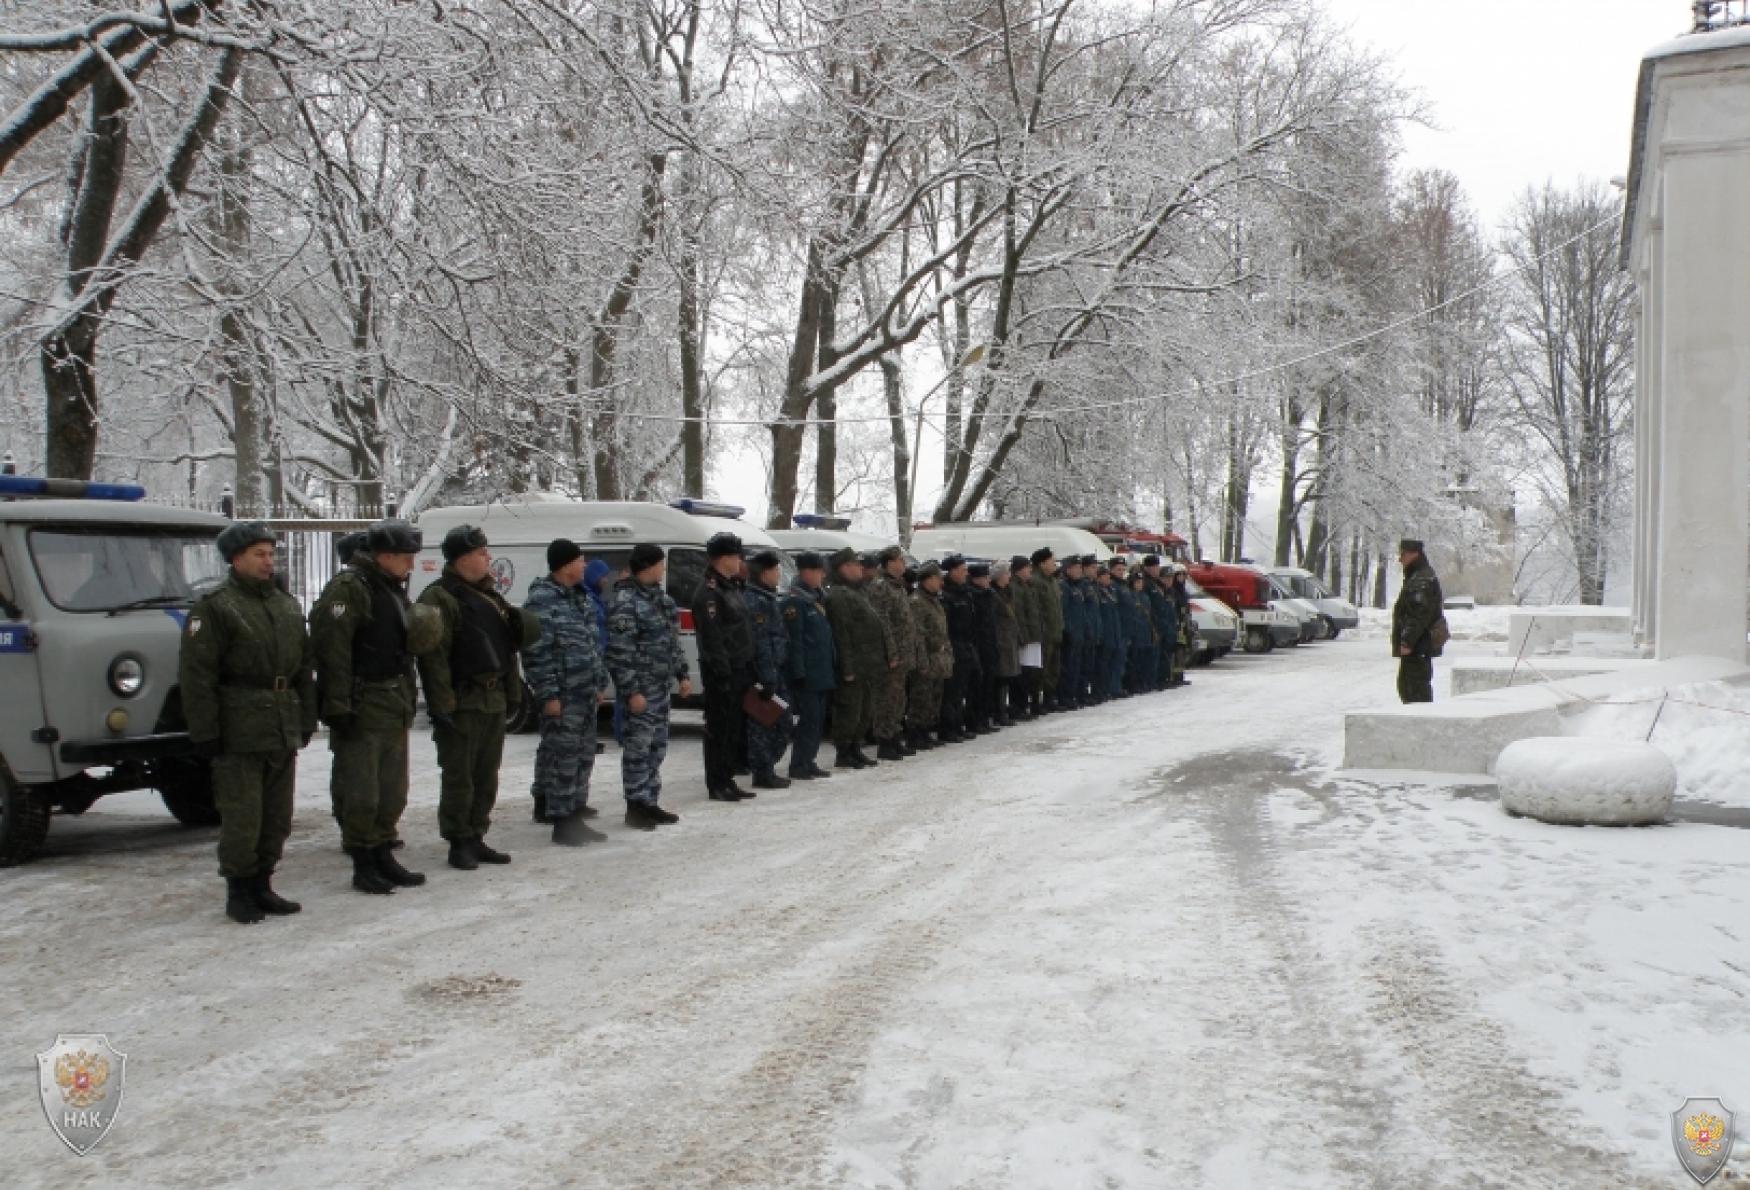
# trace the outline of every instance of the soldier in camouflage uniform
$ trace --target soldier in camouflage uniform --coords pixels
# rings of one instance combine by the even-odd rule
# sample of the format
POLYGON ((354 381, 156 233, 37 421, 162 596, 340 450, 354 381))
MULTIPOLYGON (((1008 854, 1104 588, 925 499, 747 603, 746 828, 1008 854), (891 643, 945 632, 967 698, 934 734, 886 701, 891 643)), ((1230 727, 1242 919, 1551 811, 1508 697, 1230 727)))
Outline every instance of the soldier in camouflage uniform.
MULTIPOLYGON (((776 698, 788 704, 793 702, 788 687, 789 632, 782 612, 777 584, 781 576, 781 561, 776 551, 762 550, 748 560, 750 580, 742 593, 750 615, 754 647, 755 691, 767 699, 776 698)), ((785 709, 770 727, 748 715, 746 726, 748 760, 752 773, 752 784, 758 789, 781 789, 790 786, 790 780, 777 774, 776 766, 784 756, 793 727, 792 711, 785 709)))
POLYGON ((486 535, 476 526, 459 524, 447 532, 441 546, 446 564, 439 580, 422 592, 419 603, 437 609, 443 624, 439 647, 420 657, 420 670, 441 771, 438 817, 441 836, 450 844, 448 863, 457 870, 476 870, 480 863, 508 864, 511 857, 485 843, 496 801, 507 715, 523 694, 518 652, 539 641, 540 620, 508 604, 497 589, 486 535))
POLYGON ((866 588, 868 601, 882 622, 889 642, 890 656, 897 659, 898 665, 877 674, 873 698, 873 730, 878 745, 877 760, 900 760, 917 750, 906 745, 903 734, 908 678, 917 669, 920 644, 904 585, 905 558, 900 546, 891 545, 878 553, 876 571, 866 588))
POLYGON ((226 915, 240 924, 298 912, 301 906, 274 893, 270 882, 291 829, 297 751, 309 741, 317 723, 309 639, 298 603, 273 583, 275 536, 258 521, 230 525, 215 543, 231 569, 225 582, 195 603, 186 620, 180 653, 179 684, 191 741, 211 759, 214 796, 222 820, 218 850, 220 873, 227 883, 226 915))
POLYGON ((548 576, 532 581, 523 609, 540 620, 541 638, 525 652, 525 678, 538 709, 541 738, 537 751, 532 795, 552 828, 552 842, 566 847, 607 839, 584 822, 597 812, 587 802, 596 753, 597 709, 609 685, 597 628, 594 602, 582 584, 586 564, 582 549, 563 537, 550 543, 547 549, 548 576))
POLYGON ((661 768, 669 744, 670 682, 677 682, 680 697, 690 696, 689 667, 680 644, 678 607, 663 587, 666 555, 660 546, 642 542, 633 548, 628 562, 629 576, 616 583, 609 610, 609 642, 606 661, 618 700, 625 711, 622 735, 622 769, 627 825, 644 831, 678 822, 680 817, 660 806, 661 768))
POLYGON ((855 551, 847 547, 831 556, 833 580, 825 599, 825 610, 832 628, 840 682, 833 699, 833 739, 836 749, 835 768, 867 768, 878 763, 862 752, 861 746, 872 721, 874 688, 881 673, 899 668, 885 627, 870 605, 864 589, 861 562, 855 551))
POLYGON ((330 727, 331 795, 338 810, 343 846, 354 862, 353 887, 378 895, 425 883, 424 875, 406 870, 393 855, 408 794, 408 733, 415 711, 414 655, 437 642, 437 614, 408 604, 405 587, 422 543, 421 533, 405 520, 389 519, 370 526, 365 546, 326 587, 308 615, 316 665, 320 719, 330 727))
POLYGON ((908 678, 906 720, 908 737, 914 749, 929 750, 939 746, 930 733, 940 730, 943 690, 954 669, 954 652, 949 638, 946 614, 942 601, 943 572, 938 562, 930 561, 919 566, 917 588, 910 598, 909 607, 918 636, 918 667, 912 670, 908 678))
POLYGON ((1034 594, 1035 612, 1040 624, 1043 666, 1036 678, 1038 689, 1037 711, 1042 715, 1059 711, 1057 689, 1062 677, 1065 628, 1060 592, 1061 585, 1056 578, 1058 564, 1050 547, 1042 547, 1031 555, 1033 570, 1029 580, 1034 594))

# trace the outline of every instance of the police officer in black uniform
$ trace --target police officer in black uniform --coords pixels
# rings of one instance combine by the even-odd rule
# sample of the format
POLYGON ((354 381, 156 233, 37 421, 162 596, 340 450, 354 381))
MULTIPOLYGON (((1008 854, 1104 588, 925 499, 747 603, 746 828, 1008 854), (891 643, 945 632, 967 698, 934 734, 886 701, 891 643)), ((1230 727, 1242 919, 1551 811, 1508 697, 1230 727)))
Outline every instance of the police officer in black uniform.
POLYGON ((716 801, 734 802, 757 796, 735 782, 736 771, 746 763, 746 736, 743 703, 746 693, 757 681, 751 616, 744 597, 744 583, 741 577, 743 546, 738 536, 727 532, 715 534, 705 545, 709 568, 691 603, 704 688, 705 715, 704 764, 709 799, 716 801))

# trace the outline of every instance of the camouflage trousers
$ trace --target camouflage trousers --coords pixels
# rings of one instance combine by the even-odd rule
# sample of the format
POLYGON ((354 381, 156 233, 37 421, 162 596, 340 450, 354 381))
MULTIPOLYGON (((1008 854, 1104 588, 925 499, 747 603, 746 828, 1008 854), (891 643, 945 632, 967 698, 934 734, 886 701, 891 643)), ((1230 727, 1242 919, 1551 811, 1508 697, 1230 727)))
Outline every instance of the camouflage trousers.
POLYGON ((873 684, 872 707, 873 731, 877 740, 884 741, 894 739, 900 734, 905 714, 907 687, 907 672, 903 668, 887 670, 876 677, 873 684))
POLYGON ((455 728, 434 727, 434 738, 441 772, 438 817, 441 837, 452 842, 484 838, 491 826, 491 813, 495 805, 506 726, 504 712, 459 710, 452 714, 455 728))
MULTIPOLYGON (((772 726, 766 727, 751 717, 747 716, 745 725, 748 765, 755 777, 776 775, 776 768, 788 747, 795 723, 793 710, 786 710, 772 726)), ((790 693, 780 686, 773 693, 787 703, 793 703, 790 693)))
POLYGON ((536 754, 532 796, 544 799, 549 817, 566 817, 582 809, 587 803, 596 750, 596 704, 592 692, 563 699, 561 713, 556 716, 541 715, 539 720, 540 740, 536 754))
POLYGON ((215 802, 221 817, 218 853, 220 875, 230 879, 274 872, 292 827, 293 793, 297 755, 295 751, 267 753, 224 753, 212 761, 212 779, 215 802))
POLYGON ((349 849, 372 848, 398 839, 397 825, 408 801, 408 731, 404 728, 331 730, 329 744, 332 755, 331 790, 341 828, 343 845, 349 849))
POLYGON ((662 786, 660 770, 668 749, 671 696, 667 691, 659 695, 647 696, 644 711, 635 713, 626 706, 622 734, 622 776, 625 800, 656 805, 662 786))
POLYGON ((924 671, 916 670, 909 674, 907 680, 906 724, 909 731, 919 735, 937 730, 940 717, 944 680, 928 676, 924 671))

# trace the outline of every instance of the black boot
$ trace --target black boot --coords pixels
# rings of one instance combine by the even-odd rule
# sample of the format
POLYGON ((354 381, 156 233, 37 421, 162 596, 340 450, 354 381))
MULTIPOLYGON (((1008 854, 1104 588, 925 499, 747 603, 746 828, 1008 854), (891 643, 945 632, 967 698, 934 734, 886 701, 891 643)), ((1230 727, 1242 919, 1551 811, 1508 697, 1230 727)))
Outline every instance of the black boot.
POLYGON ((395 886, 382 875, 377 866, 374 852, 370 849, 359 847, 346 849, 354 862, 353 887, 357 890, 371 894, 386 895, 395 892, 395 886))
POLYGON ((816 780, 823 779, 830 779, 832 774, 815 763, 811 768, 811 777, 816 780))
POLYGON ((899 761, 904 759, 905 755, 895 740, 889 739, 881 741, 877 750, 877 760, 899 761))
POLYGON ((394 855, 393 844, 383 844, 373 850, 378 872, 393 885, 400 887, 417 887, 427 882, 424 874, 410 871, 403 866, 394 855))
POLYGON ((605 841, 607 836, 586 826, 584 812, 581 809, 565 817, 553 819, 552 826, 552 842, 564 846, 581 847, 587 842, 605 841))
POLYGON ((855 749, 839 748, 836 752, 835 761, 833 767, 837 769, 857 769, 866 766, 858 761, 855 749))
POLYGON ((712 801, 729 802, 738 802, 744 799, 734 786, 712 789, 708 791, 708 799, 712 801))
POLYGON ((264 920, 266 913, 254 894, 254 877, 227 877, 228 891, 225 912, 230 919, 241 924, 253 924, 264 920))
POLYGON ((646 812, 656 825, 671 825, 680 822, 679 816, 655 803, 650 803, 646 808, 646 812))
POLYGON ((267 915, 280 916, 295 914, 301 911, 301 904, 282 897, 271 888, 272 871, 262 871, 253 878, 253 893, 258 907, 267 915))
POLYGON ((538 794, 532 798, 534 804, 532 821, 537 824, 547 824, 550 820, 548 815, 546 797, 538 794))
POLYGON ((472 840, 473 855, 477 862, 496 865, 505 865, 511 863, 511 855, 493 849, 483 838, 472 840))
POLYGON ((774 770, 773 772, 756 776, 751 784, 757 789, 771 790, 788 788, 791 783, 790 779, 778 776, 774 770))
POLYGON ((908 733, 903 732, 895 737, 893 742, 897 745, 902 754, 907 757, 916 755, 919 750, 908 733))
POLYGON ((860 768, 872 768, 877 766, 878 761, 864 754, 860 748, 852 749, 852 760, 855 767, 860 768))
POLYGON ((634 829, 652 831, 657 827, 658 821, 650 812, 653 808, 651 804, 632 800, 626 800, 625 825, 634 829))
POLYGON ((472 871, 478 868, 479 862, 474 853, 474 840, 452 840, 449 847, 448 864, 457 870, 472 871))

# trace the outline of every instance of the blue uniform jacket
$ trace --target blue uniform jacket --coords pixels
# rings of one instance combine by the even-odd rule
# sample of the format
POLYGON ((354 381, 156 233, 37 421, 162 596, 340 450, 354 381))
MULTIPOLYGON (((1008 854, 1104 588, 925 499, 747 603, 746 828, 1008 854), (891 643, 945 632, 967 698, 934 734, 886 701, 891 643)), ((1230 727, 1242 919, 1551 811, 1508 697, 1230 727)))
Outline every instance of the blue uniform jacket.
POLYGON ((790 591, 781 601, 782 616, 789 638, 786 662, 791 688, 813 691, 833 691, 836 687, 836 654, 831 627, 824 610, 824 590, 809 589, 799 578, 793 581, 790 591))

